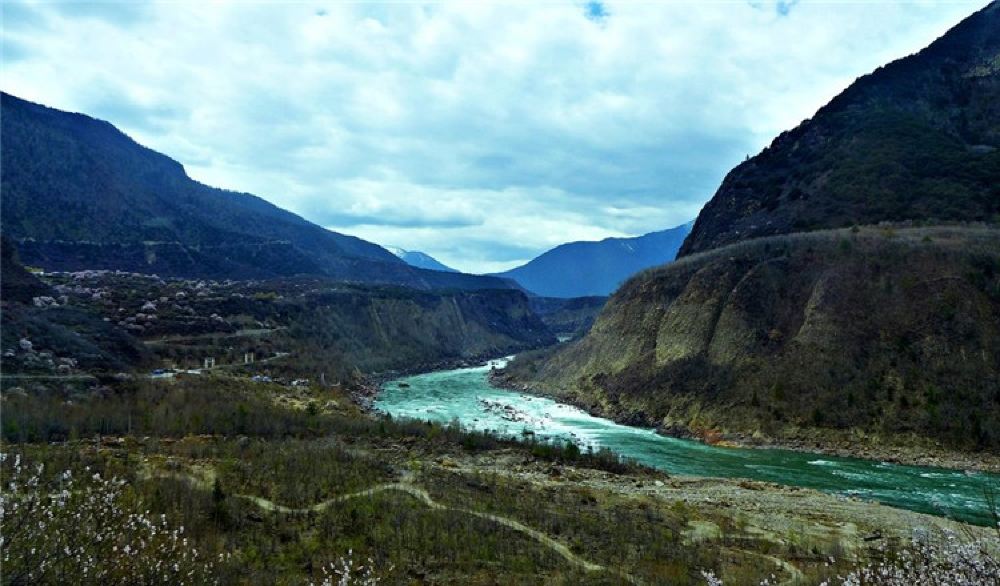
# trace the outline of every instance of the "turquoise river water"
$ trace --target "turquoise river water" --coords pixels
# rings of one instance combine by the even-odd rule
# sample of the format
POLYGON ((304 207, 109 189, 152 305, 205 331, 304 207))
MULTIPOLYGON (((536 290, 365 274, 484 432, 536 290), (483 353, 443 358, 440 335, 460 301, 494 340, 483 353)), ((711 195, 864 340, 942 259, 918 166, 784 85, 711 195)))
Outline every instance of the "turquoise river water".
POLYGON ((485 366, 433 372, 399 379, 385 384, 375 404, 376 409, 394 416, 442 422, 456 421, 467 428, 518 437, 530 432, 538 439, 575 442, 582 448, 608 448, 621 455, 677 475, 746 478, 817 489, 830 493, 860 497, 911 510, 947 516, 980 524, 988 524, 989 518, 983 495, 984 487, 1000 488, 1000 475, 904 465, 775 449, 745 449, 708 446, 699 442, 662 436, 652 430, 621 425, 589 414, 577 408, 548 399, 494 387, 488 383, 487 376, 491 365, 503 365, 501 359, 485 366))

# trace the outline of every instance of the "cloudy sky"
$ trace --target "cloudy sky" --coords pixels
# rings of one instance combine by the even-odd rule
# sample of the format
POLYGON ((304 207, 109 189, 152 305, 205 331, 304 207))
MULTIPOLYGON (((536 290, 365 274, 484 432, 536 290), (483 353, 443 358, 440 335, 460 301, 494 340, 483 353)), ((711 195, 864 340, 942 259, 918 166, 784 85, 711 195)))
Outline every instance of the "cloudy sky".
POLYGON ((212 185, 254 193, 326 227, 384 244, 424 251, 457 268, 481 273, 512 267, 561 242, 638 234, 674 226, 695 217, 729 168, 808 116, 858 76, 923 47, 987 1, 781 1, 416 3, 175 1, 159 4, 112 2, 2 2, 3 89, 27 99, 109 120, 135 139, 182 162, 192 177, 212 185))

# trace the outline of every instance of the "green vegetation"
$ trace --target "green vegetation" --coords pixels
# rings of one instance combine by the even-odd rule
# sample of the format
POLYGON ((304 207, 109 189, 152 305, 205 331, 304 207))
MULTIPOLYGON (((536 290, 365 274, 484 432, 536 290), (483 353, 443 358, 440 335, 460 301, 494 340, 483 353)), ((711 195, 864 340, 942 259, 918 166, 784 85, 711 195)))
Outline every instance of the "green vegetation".
MULTIPOLYGON (((127 570, 199 552, 182 566, 227 583, 298 584, 321 579, 322 569, 352 549, 358 560, 370 558, 387 583, 552 583, 619 584, 635 579, 683 584, 701 584, 699 568, 709 568, 738 582, 762 579, 775 569, 769 557, 781 551, 766 540, 735 538, 742 528, 720 516, 676 502, 559 482, 576 478, 598 477, 625 485, 660 483, 664 476, 603 454, 591 454, 564 446, 521 443, 429 423, 368 418, 351 409, 309 415, 299 399, 282 402, 283 387, 263 388, 224 378, 195 378, 132 384, 135 411, 153 414, 130 434, 114 427, 127 420, 107 397, 75 403, 76 410, 54 408, 57 402, 34 396, 3 399, 5 419, 23 422, 49 408, 50 430, 71 428, 69 420, 106 422, 108 427, 79 428, 74 438, 34 437, 30 443, 4 441, 5 476, 10 478, 15 453, 28 471, 43 463, 40 485, 53 492, 69 486, 72 503, 92 499, 94 516, 111 519, 102 528, 133 515, 153 519, 166 536, 183 529, 186 549, 142 549, 125 565, 95 564, 108 571, 98 583, 128 583, 127 570), (514 460, 523 468, 550 475, 556 482, 542 484, 479 471, 476 458, 514 460), (691 521, 709 522, 725 528, 711 548, 689 539, 691 521), (228 402, 247 415, 245 425, 220 429, 231 418, 221 407, 228 402), (65 470, 78 482, 71 487, 62 480, 65 470), (100 502, 114 502, 112 509, 99 508, 100 502), (180 410, 175 421, 161 417, 180 410), (97 493, 113 495, 111 500, 96 498, 97 493), (197 416, 219 411, 219 417, 197 416)), ((93 541, 87 526, 65 526, 71 549, 100 560, 118 560, 118 554, 93 541)), ((47 547, 43 533, 24 533, 4 570, 26 567, 31 546, 47 547)), ((80 570, 73 558, 53 555, 55 570, 35 583, 75 582, 80 570)), ((830 575, 822 560, 838 547, 833 542, 813 553, 796 553, 805 572, 815 576, 830 575)), ((139 536, 123 531, 116 542, 120 548, 139 536)), ((57 508, 54 524, 69 522, 57 508)), ((17 517, 4 516, 4 531, 17 517)), ((70 512, 85 510, 71 503, 70 512)))

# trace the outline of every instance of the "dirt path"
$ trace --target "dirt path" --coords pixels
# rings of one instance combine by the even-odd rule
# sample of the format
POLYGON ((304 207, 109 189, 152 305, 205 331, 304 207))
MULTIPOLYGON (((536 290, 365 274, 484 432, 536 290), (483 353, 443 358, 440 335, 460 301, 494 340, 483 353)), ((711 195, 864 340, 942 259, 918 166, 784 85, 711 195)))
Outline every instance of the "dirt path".
MULTIPOLYGON (((523 534, 558 554, 571 565, 587 572, 608 572, 616 575, 629 584, 643 584, 640 580, 629 574, 590 561, 572 552, 567 546, 544 533, 509 517, 447 505, 438 502, 424 489, 412 482, 412 473, 405 472, 398 482, 380 484, 370 488, 330 498, 307 507, 297 508, 285 506, 268 499, 254 495, 236 494, 231 496, 252 502, 261 509, 272 513, 299 514, 321 512, 336 504, 359 498, 368 498, 384 492, 395 491, 407 494, 433 510, 456 512, 480 518, 506 527, 523 534)), ((793 586, 805 584, 805 575, 798 567, 778 557, 742 548, 727 547, 733 554, 756 557, 767 560, 788 576, 782 582, 776 582, 776 586, 793 586)), ((204 490, 211 490, 216 476, 214 468, 201 466, 185 472, 178 471, 148 470, 147 476, 170 477, 185 480, 204 490)))
POLYGON ((71 375, 15 374, 1 374, 0 380, 7 381, 29 380, 48 381, 78 381, 95 382, 98 380, 95 376, 87 374, 71 375))
POLYGON ((143 340, 143 343, 149 346, 153 346, 196 341, 205 340, 235 338, 258 337, 287 329, 285 326, 274 328, 267 328, 245 329, 234 332, 221 332, 202 334, 191 336, 168 336, 159 338, 143 340))
MULTIPOLYGON (((430 509, 435 510, 459 512, 494 522, 524 534, 553 550, 571 564, 588 572, 607 571, 606 567, 588 561, 573 553, 568 547, 539 531, 510 518, 483 512, 448 506, 435 501, 426 490, 406 482, 383 484, 364 490, 332 498, 304 508, 290 508, 261 497, 239 494, 234 496, 251 501, 263 509, 271 512, 292 513, 318 512, 326 509, 335 504, 357 498, 370 497, 382 492, 397 491, 405 493, 420 501, 430 509)), ((638 583, 632 577, 623 575, 630 583, 638 583)))
MULTIPOLYGON (((262 497, 242 494, 232 494, 233 497, 250 501, 265 511, 289 514, 320 512, 335 504, 358 498, 370 497, 382 492, 393 491, 403 492, 419 501, 433 510, 458 512, 490 521, 522 533, 555 552, 572 565, 587 572, 596 572, 607 571, 617 575, 630 584, 642 584, 639 580, 628 574, 589 561, 575 554, 565 545, 553 539, 546 534, 508 517, 483 512, 445 505, 434 500, 427 491, 409 481, 409 475, 404 475, 403 481, 381 484, 361 491, 337 496, 303 508, 288 507, 262 497)), ((151 470, 147 472, 147 476, 168 477, 183 479, 202 489, 210 490, 215 479, 215 471, 206 468, 197 470, 197 474, 171 471, 151 470)))
POLYGON ((783 570, 789 577, 785 580, 780 582, 776 582, 774 586, 792 586, 805 584, 805 576, 796 566, 780 558, 750 550, 728 547, 723 549, 739 554, 759 557, 770 561, 783 570))

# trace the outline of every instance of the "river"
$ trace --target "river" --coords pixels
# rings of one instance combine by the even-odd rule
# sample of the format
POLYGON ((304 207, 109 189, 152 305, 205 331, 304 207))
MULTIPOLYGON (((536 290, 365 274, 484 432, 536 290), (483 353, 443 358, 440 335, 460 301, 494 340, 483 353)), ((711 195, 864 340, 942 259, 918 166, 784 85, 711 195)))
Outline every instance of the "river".
MULTIPOLYGON (((538 439, 576 442, 581 448, 608 448, 623 456, 676 475, 745 478, 817 489, 825 492, 862 498, 920 512, 947 516, 986 525, 990 520, 983 493, 985 485, 1000 489, 1000 475, 905 465, 776 449, 748 449, 710 446, 699 442, 662 436, 652 430, 627 426, 591 415, 580 409, 548 399, 490 386, 487 376, 491 365, 440 371, 402 378, 384 384, 375 405, 376 409, 394 416, 441 422, 456 421, 468 429, 487 430, 514 437, 531 434, 538 439)), ((500 366, 504 360, 491 363, 500 366)))

